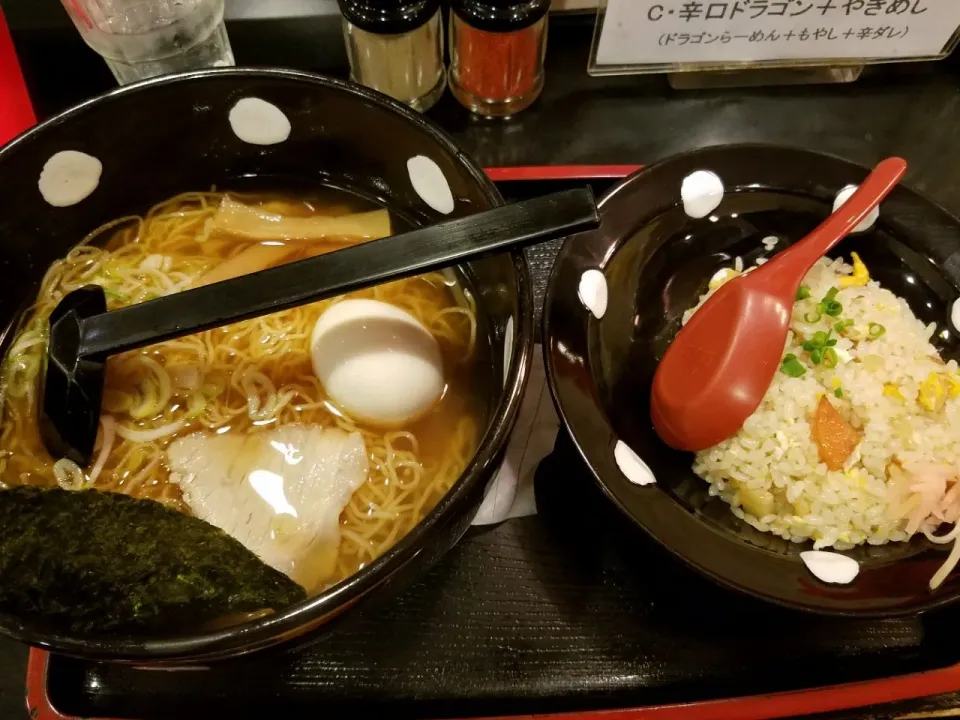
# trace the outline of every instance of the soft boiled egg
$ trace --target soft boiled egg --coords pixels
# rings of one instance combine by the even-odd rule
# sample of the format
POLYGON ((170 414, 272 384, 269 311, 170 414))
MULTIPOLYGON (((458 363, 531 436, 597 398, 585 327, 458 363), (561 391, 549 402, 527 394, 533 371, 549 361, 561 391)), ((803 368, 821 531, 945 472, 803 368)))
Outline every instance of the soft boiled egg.
POLYGON ((398 427, 423 415, 440 399, 445 386, 441 353, 437 341, 425 326, 409 313, 388 303, 365 299, 349 299, 334 304, 319 317, 312 333, 311 352, 314 370, 333 403, 354 419, 382 427, 398 427))

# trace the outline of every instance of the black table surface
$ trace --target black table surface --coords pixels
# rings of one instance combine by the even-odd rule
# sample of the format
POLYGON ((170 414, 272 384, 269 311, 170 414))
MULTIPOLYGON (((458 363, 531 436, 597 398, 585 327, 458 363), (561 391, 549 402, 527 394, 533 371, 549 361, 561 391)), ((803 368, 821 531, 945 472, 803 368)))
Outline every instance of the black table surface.
MULTIPOLYGON (((706 91, 672 91, 662 77, 590 78, 585 71, 590 25, 566 18, 552 26, 544 95, 531 109, 507 123, 473 119, 448 96, 429 114, 485 166, 644 163, 702 145, 744 142, 772 142, 828 152, 869 165, 886 156, 900 154, 911 162, 907 183, 960 214, 960 144, 953 142, 952 132, 960 123, 960 60, 869 69, 861 80, 851 85, 706 91)), ((2 0, 38 115, 43 118, 114 85, 111 77, 99 58, 83 44, 55 0, 2 0)), ((228 26, 239 64, 279 65, 344 75, 344 58, 338 20, 330 17, 292 20, 237 21, 228 26)), ((25 649, 7 640, 0 643, 0 718, 26 718, 23 702, 25 649)), ((900 715, 960 706, 960 694, 838 714, 834 718, 892 718, 900 715)), ((535 275, 543 281, 552 255, 549 248, 532 257, 535 275)))

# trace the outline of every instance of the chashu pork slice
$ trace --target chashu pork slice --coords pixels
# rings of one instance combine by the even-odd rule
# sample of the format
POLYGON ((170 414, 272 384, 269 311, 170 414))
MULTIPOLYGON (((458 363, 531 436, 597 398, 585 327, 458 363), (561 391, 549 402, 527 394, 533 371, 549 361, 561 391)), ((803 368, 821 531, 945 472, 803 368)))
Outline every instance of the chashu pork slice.
POLYGON ((353 494, 367 479, 368 461, 364 440, 359 433, 308 425, 290 425, 263 432, 245 434, 200 432, 175 440, 166 451, 172 479, 181 487, 185 501, 196 516, 224 530, 267 563, 311 591, 322 587, 334 572, 340 543, 339 517, 353 494))

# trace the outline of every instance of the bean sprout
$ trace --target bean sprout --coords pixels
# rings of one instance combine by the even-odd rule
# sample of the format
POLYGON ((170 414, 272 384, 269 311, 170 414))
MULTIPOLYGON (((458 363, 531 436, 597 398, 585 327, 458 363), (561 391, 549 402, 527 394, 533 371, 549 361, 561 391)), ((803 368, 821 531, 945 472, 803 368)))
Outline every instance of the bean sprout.
POLYGON ((89 481, 91 485, 95 483, 103 468, 113 446, 116 433, 114 419, 108 415, 102 415, 100 420, 103 430, 103 438, 100 451, 96 461, 90 474, 89 481))

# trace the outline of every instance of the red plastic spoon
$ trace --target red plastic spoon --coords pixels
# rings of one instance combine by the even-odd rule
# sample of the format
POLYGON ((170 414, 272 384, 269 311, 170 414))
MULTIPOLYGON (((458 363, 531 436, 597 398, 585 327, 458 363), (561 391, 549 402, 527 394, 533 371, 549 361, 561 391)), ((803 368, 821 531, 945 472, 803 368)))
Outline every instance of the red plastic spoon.
POLYGON ((728 282, 709 299, 678 334, 658 366, 652 387, 651 414, 655 429, 665 443, 679 450, 700 451, 734 434, 759 405, 780 364, 796 294, 802 280, 811 267, 849 233, 890 193, 906 171, 906 162, 898 157, 883 160, 860 186, 854 195, 810 234, 753 271, 728 282))

